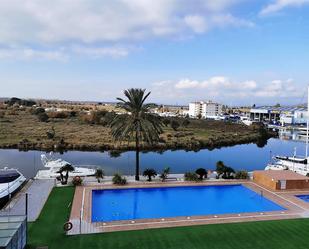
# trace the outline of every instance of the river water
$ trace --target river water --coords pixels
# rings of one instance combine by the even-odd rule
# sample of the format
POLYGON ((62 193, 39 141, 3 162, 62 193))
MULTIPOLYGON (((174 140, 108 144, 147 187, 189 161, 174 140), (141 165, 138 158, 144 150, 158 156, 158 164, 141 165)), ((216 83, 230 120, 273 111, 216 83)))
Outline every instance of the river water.
MULTIPOLYGON (((166 167, 171 167, 171 173, 183 173, 187 171, 192 171, 200 167, 208 169, 214 169, 217 161, 221 160, 227 165, 238 170, 246 170, 250 171, 265 168, 266 164, 270 161, 271 155, 292 155, 295 147, 298 155, 304 155, 305 151, 305 143, 301 141, 290 140, 286 140, 286 135, 280 139, 276 138, 269 139, 266 145, 261 148, 254 144, 247 144, 234 146, 211 150, 204 149, 197 152, 180 150, 173 151, 169 150, 162 153, 154 152, 140 153, 141 173, 144 168, 154 168, 159 172, 166 167)), ((121 153, 118 157, 111 156, 109 152, 92 152, 70 151, 63 154, 55 153, 55 157, 61 158, 75 165, 91 165, 94 167, 101 167, 104 171, 106 175, 111 175, 117 172, 122 174, 133 175, 135 168, 135 151, 121 153)), ((28 178, 35 176, 36 171, 43 168, 40 158, 40 155, 45 152, 35 151, 24 152, 16 150, 10 149, 8 150, 0 150, 0 168, 7 167, 17 168, 28 178)))

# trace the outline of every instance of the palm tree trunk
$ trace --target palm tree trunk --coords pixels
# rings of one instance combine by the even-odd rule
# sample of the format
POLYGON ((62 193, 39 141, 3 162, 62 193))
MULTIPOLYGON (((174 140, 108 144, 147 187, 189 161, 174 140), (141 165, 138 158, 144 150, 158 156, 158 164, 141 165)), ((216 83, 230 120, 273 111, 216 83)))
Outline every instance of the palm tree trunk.
POLYGON ((139 145, 139 132, 136 132, 136 142, 135 140, 136 144, 136 165, 135 180, 138 181, 139 181, 139 148, 140 150, 139 145))

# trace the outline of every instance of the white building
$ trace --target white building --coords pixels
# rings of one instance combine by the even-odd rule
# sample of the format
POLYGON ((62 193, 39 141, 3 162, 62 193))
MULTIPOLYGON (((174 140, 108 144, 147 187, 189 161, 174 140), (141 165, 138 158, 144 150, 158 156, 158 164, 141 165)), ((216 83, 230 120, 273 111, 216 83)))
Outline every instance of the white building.
POLYGON ((195 102, 189 103, 189 116, 195 118, 199 117, 204 118, 215 118, 222 114, 222 105, 211 101, 205 101, 207 102, 201 101, 199 102, 195 102))

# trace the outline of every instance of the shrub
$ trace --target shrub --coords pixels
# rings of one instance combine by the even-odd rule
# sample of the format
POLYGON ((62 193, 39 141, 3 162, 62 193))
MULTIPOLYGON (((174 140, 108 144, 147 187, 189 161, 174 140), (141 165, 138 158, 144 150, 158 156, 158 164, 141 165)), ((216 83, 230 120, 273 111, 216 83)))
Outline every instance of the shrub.
POLYGON ((199 179, 202 180, 205 178, 207 178, 207 170, 203 168, 198 168, 195 172, 198 176, 199 174, 199 179))
POLYGON ((104 178, 104 172, 101 168, 97 168, 99 169, 96 169, 95 176, 98 182, 99 184, 100 182, 100 180, 104 178))
POLYGON ((162 121, 165 126, 168 126, 170 123, 170 119, 166 118, 164 119, 162 120, 164 121, 162 121))
POLYGON ((152 177, 153 177, 157 176, 157 172, 153 169, 151 168, 147 168, 149 169, 145 169, 143 173, 143 176, 147 176, 148 178, 149 183, 151 180, 152 182, 152 177))
POLYGON ((39 120, 39 121, 43 122, 47 122, 49 118, 47 114, 45 112, 43 113, 39 113, 37 116, 39 120))
POLYGON ((238 179, 248 179, 249 177, 249 175, 247 171, 243 170, 239 171, 237 171, 235 175, 235 178, 238 179))
POLYGON ((112 179, 113 183, 114 184, 121 185, 125 185, 127 182, 126 178, 121 176, 120 174, 116 173, 113 177, 112 179))
POLYGON ((41 113, 45 113, 45 109, 40 107, 36 108, 32 111, 32 114, 37 115, 41 113))
POLYGON ((170 172, 170 167, 166 167, 161 174, 160 177, 162 180, 162 181, 166 180, 170 172))
POLYGON ((72 184, 75 186, 79 186, 82 185, 83 179, 79 176, 75 176, 72 180, 72 184))
POLYGON ((171 126, 174 131, 178 131, 177 130, 180 126, 179 122, 176 120, 172 120, 171 125, 171 126))
POLYGON ((183 127, 187 127, 190 123, 190 122, 187 118, 183 120, 182 125, 183 127))
POLYGON ((186 172, 184 175, 185 180, 188 181, 198 181, 200 180, 197 174, 195 173, 190 172, 186 172))
POLYGON ((51 130, 46 132, 46 134, 48 138, 49 139, 53 139, 55 136, 55 130, 53 126, 51 129, 51 130))

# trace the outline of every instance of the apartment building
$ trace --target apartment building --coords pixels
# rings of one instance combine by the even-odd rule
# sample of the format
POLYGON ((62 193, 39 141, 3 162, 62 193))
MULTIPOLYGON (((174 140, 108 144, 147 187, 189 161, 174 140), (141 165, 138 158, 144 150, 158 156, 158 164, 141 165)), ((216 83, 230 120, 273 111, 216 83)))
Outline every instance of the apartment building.
POLYGON ((198 101, 200 102, 195 102, 189 103, 189 116, 195 118, 199 118, 197 117, 204 118, 214 118, 222 114, 222 105, 211 101, 198 101))

